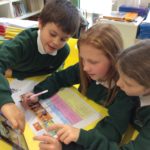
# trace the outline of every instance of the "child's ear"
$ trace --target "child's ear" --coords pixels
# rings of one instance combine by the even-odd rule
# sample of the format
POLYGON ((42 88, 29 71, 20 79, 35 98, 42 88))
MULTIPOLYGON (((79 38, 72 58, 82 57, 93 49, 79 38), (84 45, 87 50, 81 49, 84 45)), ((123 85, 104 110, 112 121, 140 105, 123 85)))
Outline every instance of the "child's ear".
POLYGON ((144 96, 150 95, 150 88, 149 88, 145 90, 144 96))
POLYGON ((38 23, 39 30, 40 29, 42 29, 43 25, 41 20, 39 18, 38 23))

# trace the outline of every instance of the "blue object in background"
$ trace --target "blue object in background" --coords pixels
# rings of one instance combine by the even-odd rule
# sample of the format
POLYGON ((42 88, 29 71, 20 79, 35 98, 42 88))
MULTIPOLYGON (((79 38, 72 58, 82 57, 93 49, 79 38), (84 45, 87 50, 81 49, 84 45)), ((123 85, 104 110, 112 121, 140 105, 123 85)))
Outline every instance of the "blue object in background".
POLYGON ((129 6, 123 5, 122 4, 119 8, 119 11, 124 12, 134 12, 138 13, 139 16, 146 17, 149 10, 148 8, 141 8, 129 6))
POLYGON ((146 19, 139 25, 139 28, 137 36, 138 39, 145 39, 150 38, 150 9, 146 19))
POLYGON ((140 39, 145 39, 150 38, 150 23, 144 23, 140 24, 138 33, 137 38, 140 39))

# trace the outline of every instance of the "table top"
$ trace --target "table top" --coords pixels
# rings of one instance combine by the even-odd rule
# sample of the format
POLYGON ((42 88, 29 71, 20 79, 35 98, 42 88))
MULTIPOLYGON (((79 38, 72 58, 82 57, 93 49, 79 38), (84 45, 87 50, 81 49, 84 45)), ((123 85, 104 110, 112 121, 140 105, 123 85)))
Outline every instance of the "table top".
MULTIPOLYGON (((27 144, 29 148, 29 150, 32 150, 34 146, 34 150, 38 150, 39 148, 38 144, 40 143, 38 142, 33 140, 34 133, 33 132, 33 131, 30 126, 28 122, 26 122, 26 124, 24 134, 27 144)), ((94 127, 98 121, 108 114, 107 111, 107 109, 102 106, 99 105, 92 101, 93 100, 84 99, 86 103, 87 103, 94 108, 97 112, 101 114, 103 116, 100 119, 93 122, 83 129, 88 130, 94 127)), ((4 142, 0 140, 0 147, 3 147, 3 149, 8 150, 12 150, 12 147, 4 142)), ((41 77, 31 78, 28 79, 32 81, 34 80, 38 80, 37 81, 41 80, 42 77, 43 80, 43 76, 41 77)), ((9 81, 10 83, 13 82, 14 79, 10 78, 9 81)), ((75 90, 77 90, 76 88, 75 90)))

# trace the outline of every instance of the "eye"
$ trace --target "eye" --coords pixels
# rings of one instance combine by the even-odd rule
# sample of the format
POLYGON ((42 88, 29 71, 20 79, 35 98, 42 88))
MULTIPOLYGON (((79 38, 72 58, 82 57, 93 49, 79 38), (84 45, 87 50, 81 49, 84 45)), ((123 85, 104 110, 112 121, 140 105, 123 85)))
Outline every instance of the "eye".
POLYGON ((90 63, 94 65, 100 63, 97 61, 89 60, 89 64, 90 63))
POLYGON ((65 37, 60 39, 62 40, 60 41, 65 42, 69 40, 69 38, 67 37, 65 37))
POLYGON ((51 35, 49 36, 56 37, 57 35, 57 34, 53 32, 48 33, 51 35))
POLYGON ((65 42, 69 39, 63 38, 61 38, 62 43, 63 42, 65 42))

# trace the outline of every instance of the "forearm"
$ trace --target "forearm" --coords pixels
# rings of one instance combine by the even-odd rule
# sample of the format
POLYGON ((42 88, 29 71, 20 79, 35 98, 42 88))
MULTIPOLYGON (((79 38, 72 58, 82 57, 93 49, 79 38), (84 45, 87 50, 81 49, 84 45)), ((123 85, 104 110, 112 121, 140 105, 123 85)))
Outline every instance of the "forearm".
POLYGON ((44 94, 39 97, 40 99, 44 99, 49 97, 56 93, 58 90, 64 87, 68 87, 73 85, 79 83, 79 78, 78 67, 79 66, 76 65, 72 66, 66 69, 59 72, 57 72, 53 74, 43 81, 39 83, 39 84, 34 87, 34 93, 37 93, 48 89, 48 93, 44 94))
POLYGON ((78 143, 73 143, 73 142, 68 145, 62 144, 62 150, 120 150, 117 144, 109 141, 106 137, 101 134, 91 134, 91 132, 86 132, 87 137, 91 137, 90 138, 86 138, 80 139, 83 137, 79 137, 81 138, 76 142, 78 143), (89 135, 91 136, 88 136, 89 135))
MULTIPOLYGON (((97 132, 93 132, 92 129, 90 132, 86 132, 85 130, 86 139, 85 136, 83 137, 80 136, 80 137, 77 142, 78 143, 72 143, 67 146, 68 145, 64 146, 63 145, 63 150, 79 150, 77 149, 86 150, 141 150, 141 148, 138 148, 138 141, 137 143, 133 142, 128 143, 130 144, 124 145, 120 147, 119 146, 117 143, 107 139, 103 134, 97 132)), ((148 150, 149 149, 144 149, 144 150, 148 150)), ((146 147, 148 148, 150 146, 146 147)))
POLYGON ((14 103, 12 97, 11 96, 11 92, 8 81, 7 80, 3 75, 3 74, 0 73, 0 107, 7 103, 14 103))

